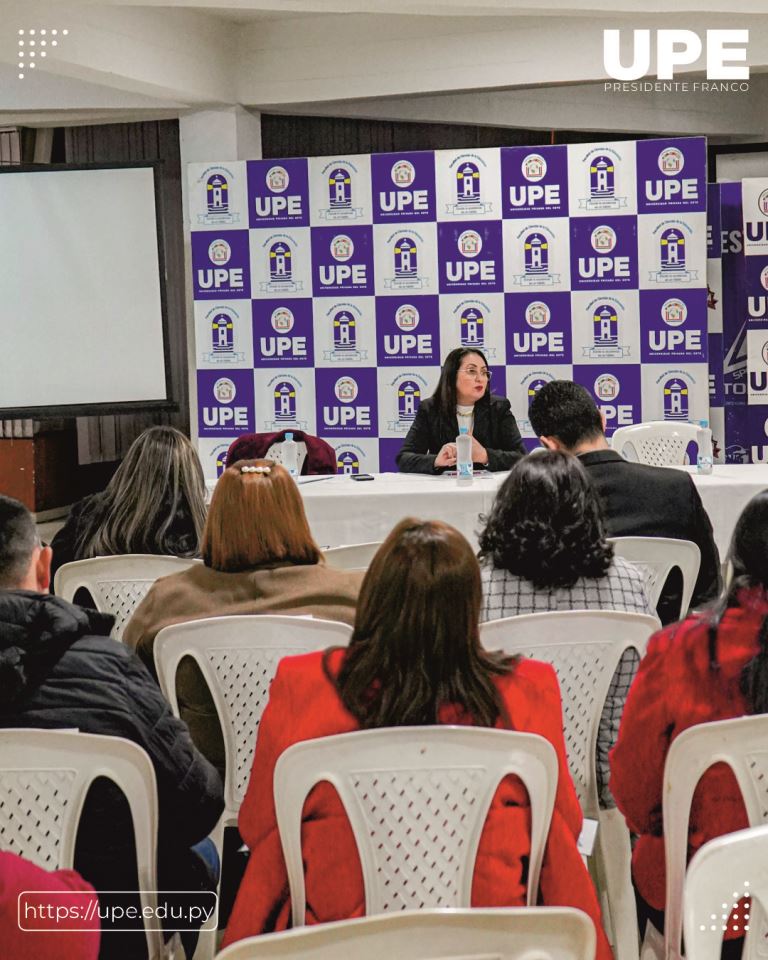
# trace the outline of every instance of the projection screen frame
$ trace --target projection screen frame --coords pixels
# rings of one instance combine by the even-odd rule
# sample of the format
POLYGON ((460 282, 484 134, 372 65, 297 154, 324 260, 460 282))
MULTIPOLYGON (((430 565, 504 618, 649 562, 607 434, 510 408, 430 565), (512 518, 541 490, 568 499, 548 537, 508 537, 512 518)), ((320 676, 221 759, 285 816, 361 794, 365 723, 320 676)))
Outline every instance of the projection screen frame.
POLYGON ((179 410, 179 401, 174 399, 176 386, 172 373, 170 350, 170 335, 167 304, 164 224, 161 215, 161 187, 159 173, 164 161, 160 160, 130 161, 56 164, 51 165, 23 164, 8 166, 0 166, 0 175, 12 175, 18 173, 43 173, 96 170, 148 168, 152 169, 158 261, 158 272, 164 369, 166 390, 166 399, 119 401, 110 402, 55 405, 50 404, 21 407, 0 407, 0 420, 15 419, 28 419, 41 420, 74 417, 113 415, 147 411, 159 411, 174 412, 179 410))

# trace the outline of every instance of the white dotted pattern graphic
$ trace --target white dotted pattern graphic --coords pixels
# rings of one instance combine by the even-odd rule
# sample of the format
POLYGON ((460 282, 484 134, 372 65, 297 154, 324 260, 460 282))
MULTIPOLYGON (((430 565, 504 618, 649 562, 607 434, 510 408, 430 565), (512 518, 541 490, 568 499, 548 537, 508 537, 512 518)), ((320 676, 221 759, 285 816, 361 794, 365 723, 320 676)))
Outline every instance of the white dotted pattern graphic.
POLYGON ((35 69, 39 58, 46 58, 50 48, 56 48, 59 43, 59 38, 69 35, 68 29, 28 28, 30 29, 18 29, 18 80, 24 80, 27 69, 35 69))

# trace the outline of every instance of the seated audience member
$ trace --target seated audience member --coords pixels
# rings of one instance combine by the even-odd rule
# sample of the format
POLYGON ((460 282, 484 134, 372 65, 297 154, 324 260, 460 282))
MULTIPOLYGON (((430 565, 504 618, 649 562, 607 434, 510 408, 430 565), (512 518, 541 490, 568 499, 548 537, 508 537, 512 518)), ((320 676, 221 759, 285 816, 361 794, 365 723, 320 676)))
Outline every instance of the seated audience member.
MULTIPOLYGON (((281 660, 260 727, 251 778, 239 819, 240 831, 252 852, 225 937, 225 944, 253 935, 287 928, 291 917, 288 884, 276 821, 272 781, 277 759, 286 748, 300 741, 363 729, 432 724, 476 725, 538 733, 554 744, 559 763, 557 794, 541 879, 541 902, 584 908, 596 925, 599 959, 611 957, 601 926, 595 892, 575 844, 583 820, 566 761, 559 686, 550 665, 482 650, 479 640, 478 619, 481 597, 480 571, 468 542, 453 528, 443 523, 406 519, 395 527, 375 556, 362 584, 354 634, 348 649, 334 649, 281 660)), ((317 786, 305 802, 302 827, 308 923, 362 916, 365 902, 361 870, 351 829, 335 791, 326 783, 317 786)), ((477 854, 472 900, 474 906, 524 906, 529 839, 530 809, 527 794, 518 778, 508 776, 500 785, 490 807, 477 854)))
MULTIPOLYGON (((126 626, 123 638, 154 672, 153 650, 156 635, 164 626, 201 618, 248 614, 294 614, 352 623, 362 574, 327 567, 321 552, 311 536, 298 486, 283 467, 266 460, 240 461, 225 469, 215 488, 203 534, 202 549, 204 563, 156 581, 126 626)), ((196 744, 220 770, 225 765, 223 740, 212 698, 197 666, 190 659, 181 663, 177 681, 181 717, 187 722, 196 744)))
POLYGON ((98 914, 94 919, 87 919, 87 910, 95 910, 99 903, 92 887, 73 870, 47 871, 10 852, 2 851, 0 855, 0 940, 4 956, 12 960, 96 960, 99 952, 100 935, 98 914), (60 919, 48 919, 48 906, 60 919))
MULTIPOLYGON (((633 852, 632 869, 642 933, 647 919, 663 932, 665 901, 665 864, 662 789, 665 762, 670 743, 687 728, 702 723, 768 712, 768 492, 761 492, 747 504, 736 525, 730 550, 733 574, 729 589, 713 608, 666 628, 652 637, 628 696, 616 746, 610 755, 611 790, 632 831, 640 835, 633 852)), ((736 778, 725 764, 716 764, 703 775, 696 789, 690 815, 688 853, 690 858, 708 840, 749 826, 736 778)), ((734 923, 725 935, 726 940, 740 937, 734 923)))
MULTIPOLYGON (((648 596, 645 579, 640 569, 614 554, 612 546, 606 542, 597 497, 587 474, 576 457, 557 451, 537 451, 518 462, 500 488, 480 539, 480 551, 483 598, 481 621, 546 611, 600 609, 655 615, 648 596)), ((634 650, 626 651, 609 689, 599 731, 597 747, 598 787, 603 805, 614 806, 608 792, 608 752, 616 739, 623 706, 639 660, 634 650)))
POLYGON ((64 563, 93 557, 126 554, 163 554, 187 557, 197 556, 205 517, 205 484, 201 464, 192 443, 179 431, 169 426, 156 426, 146 430, 135 440, 106 488, 103 492, 85 498, 74 505, 66 523, 53 539, 52 575, 64 563))
MULTIPOLYGON (((683 471, 629 462, 610 448, 604 432, 605 423, 591 395, 585 388, 570 381, 557 380, 543 385, 530 402, 529 416, 532 427, 543 445, 550 449, 560 449, 578 455, 594 485, 602 504, 607 533, 610 537, 641 536, 689 540, 698 545, 701 555, 701 564, 692 599, 692 606, 700 606, 716 596, 720 586, 720 563, 711 523, 691 477, 683 471)), ((679 571, 673 571, 665 587, 657 609, 663 624, 679 619, 682 582, 679 571)))
MULTIPOLYGON (((205 839, 223 810, 223 787, 218 773, 195 748, 185 725, 174 717, 147 670, 124 645, 108 637, 114 617, 76 606, 49 594, 51 548, 41 546, 30 512, 19 502, 0 495, 0 727, 71 728, 87 733, 123 737, 140 745, 150 757, 156 774, 159 806, 158 871, 160 890, 195 890, 215 882, 205 839)), ((89 792, 82 812, 74 866, 98 891, 137 890, 131 823, 123 795, 112 782, 99 778, 89 792)), ((143 933, 103 933, 102 956, 142 957, 143 933)))
POLYGON ((496 471, 505 471, 526 452, 509 401, 505 398, 491 394, 490 387, 491 374, 485 355, 477 349, 457 348, 449 353, 443 364, 437 388, 431 397, 423 400, 396 460, 401 472, 436 474, 456 467, 456 441, 460 427, 466 427, 472 438, 472 455, 475 467, 496 471))

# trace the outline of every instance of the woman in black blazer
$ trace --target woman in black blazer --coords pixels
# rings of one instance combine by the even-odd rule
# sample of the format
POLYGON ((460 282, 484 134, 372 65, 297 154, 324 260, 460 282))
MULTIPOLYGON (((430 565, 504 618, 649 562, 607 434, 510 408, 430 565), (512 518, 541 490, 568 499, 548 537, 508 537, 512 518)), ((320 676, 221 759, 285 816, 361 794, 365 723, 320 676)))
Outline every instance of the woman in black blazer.
POLYGON ((485 356, 478 349, 456 348, 446 357, 434 395, 422 402, 396 460, 401 472, 437 474, 456 466, 456 440, 460 426, 466 426, 472 438, 473 466, 494 471, 508 470, 526 452, 508 399, 490 394, 490 373, 485 356))

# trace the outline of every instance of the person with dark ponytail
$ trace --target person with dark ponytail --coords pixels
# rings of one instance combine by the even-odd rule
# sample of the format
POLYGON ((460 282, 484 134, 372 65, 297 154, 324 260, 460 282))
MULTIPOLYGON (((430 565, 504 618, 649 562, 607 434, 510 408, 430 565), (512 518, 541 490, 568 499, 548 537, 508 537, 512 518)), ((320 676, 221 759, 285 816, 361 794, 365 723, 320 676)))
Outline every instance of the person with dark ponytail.
MULTIPOLYGON (((714 606, 652 636, 628 696, 616 746, 610 756, 610 789, 631 830, 640 835, 633 853, 632 873, 638 902, 641 934, 648 919, 662 932, 665 906, 665 865, 662 802, 663 772, 671 740, 693 725, 751 714, 768 713, 768 489, 755 496, 746 506, 737 523, 730 548, 731 582, 714 606)), ((745 808, 735 777, 724 763, 709 768, 698 785, 691 805, 688 856, 712 838, 748 827, 745 808)), ((736 920, 725 933, 726 942, 741 937, 736 920)), ((725 945, 724 956, 741 947, 725 945)))

